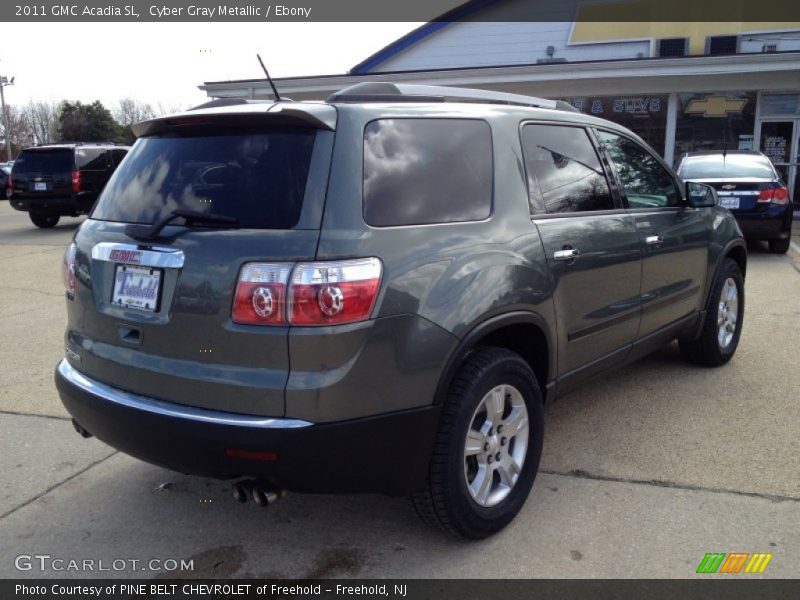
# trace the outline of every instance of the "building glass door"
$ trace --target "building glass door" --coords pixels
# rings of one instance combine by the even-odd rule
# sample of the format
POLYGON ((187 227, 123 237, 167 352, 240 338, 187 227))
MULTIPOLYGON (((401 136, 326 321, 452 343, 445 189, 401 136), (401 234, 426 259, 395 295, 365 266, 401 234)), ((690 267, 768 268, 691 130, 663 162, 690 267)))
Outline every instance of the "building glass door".
POLYGON ((800 170, 798 166, 800 151, 800 94, 783 93, 779 94, 762 95, 760 101, 761 116, 759 126, 759 149, 771 159, 781 178, 788 185, 790 195, 796 208, 800 208, 800 170))

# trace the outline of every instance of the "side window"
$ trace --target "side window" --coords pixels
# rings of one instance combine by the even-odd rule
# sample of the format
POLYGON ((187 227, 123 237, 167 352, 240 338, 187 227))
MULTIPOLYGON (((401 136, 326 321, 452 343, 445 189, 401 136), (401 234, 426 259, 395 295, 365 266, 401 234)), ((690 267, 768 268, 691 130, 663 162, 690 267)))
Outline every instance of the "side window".
POLYGON ((490 125, 485 121, 461 119, 381 119, 368 123, 364 133, 363 196, 363 216, 368 224, 377 227, 471 221, 486 219, 491 214, 493 180, 493 157, 490 125))
POLYGON ((76 161, 78 168, 82 170, 97 171, 107 170, 107 152, 103 149, 76 149, 76 161))
POLYGON ((681 201, 679 192, 673 179, 668 172, 650 152, 631 139, 603 131, 597 131, 597 136, 614 165, 626 195, 630 208, 646 208, 679 206, 681 201))
POLYGON ((616 208, 599 158, 586 130, 580 127, 553 125, 528 124, 523 127, 521 137, 532 213, 542 212, 557 213, 608 210, 616 208))
POLYGON ((111 153, 113 161, 113 165, 114 167, 118 166, 127 154, 127 150, 123 150, 112 150, 111 153))

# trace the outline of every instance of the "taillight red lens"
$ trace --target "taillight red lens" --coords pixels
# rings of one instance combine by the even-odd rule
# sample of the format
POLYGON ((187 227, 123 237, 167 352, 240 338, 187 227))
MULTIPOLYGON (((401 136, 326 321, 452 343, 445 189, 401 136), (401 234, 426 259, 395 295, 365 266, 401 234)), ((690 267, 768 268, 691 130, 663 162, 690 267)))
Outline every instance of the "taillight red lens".
POLYGON ((72 188, 75 193, 82 191, 82 173, 78 170, 74 170, 72 173, 72 188))
POLYGON ((231 319, 236 323, 252 325, 282 325, 319 326, 349 323, 368 319, 374 307, 380 287, 382 264, 377 258, 293 264, 279 263, 247 263, 242 268, 235 293, 231 319))
POLYGON ((774 189, 774 192, 772 198, 772 203, 782 205, 788 204, 789 198, 789 193, 787 187, 779 187, 774 189))
POLYGON ((75 267, 76 245, 75 243, 71 243, 65 251, 63 261, 62 277, 66 292, 71 296, 75 294, 75 267))
POLYGON ((280 325, 285 323, 286 307, 286 288, 291 268, 291 264, 279 263, 248 263, 242 268, 235 293, 232 312, 232 320, 237 323, 259 325, 280 325))
POLYGON ((321 326, 354 322, 368 319, 376 302, 382 274, 382 263, 376 258, 329 262, 303 263, 296 265, 292 275, 289 294, 289 320, 292 325, 309 326, 321 326))
POLYGON ((789 197, 788 189, 782 186, 778 187, 768 188, 761 190, 758 198, 758 202, 761 203, 771 202, 775 204, 784 205, 788 203, 789 197))

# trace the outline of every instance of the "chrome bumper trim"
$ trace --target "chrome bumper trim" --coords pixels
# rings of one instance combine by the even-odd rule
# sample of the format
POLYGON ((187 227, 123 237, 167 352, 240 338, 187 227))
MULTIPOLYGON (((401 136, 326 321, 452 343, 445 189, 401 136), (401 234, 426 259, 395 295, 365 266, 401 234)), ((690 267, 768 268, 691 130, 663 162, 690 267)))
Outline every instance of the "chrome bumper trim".
POLYGON ((152 267, 181 269, 184 265, 185 257, 183 251, 171 248, 157 247, 141 248, 137 245, 117 243, 103 242, 95 245, 92 249, 91 256, 93 260, 152 267))
POLYGON ((68 382, 86 392, 110 402, 130 408, 168 417, 220 425, 268 429, 292 429, 310 427, 313 423, 302 420, 243 415, 175 404, 121 390, 97 381, 83 374, 70 365, 66 359, 62 359, 57 368, 58 373, 68 382))

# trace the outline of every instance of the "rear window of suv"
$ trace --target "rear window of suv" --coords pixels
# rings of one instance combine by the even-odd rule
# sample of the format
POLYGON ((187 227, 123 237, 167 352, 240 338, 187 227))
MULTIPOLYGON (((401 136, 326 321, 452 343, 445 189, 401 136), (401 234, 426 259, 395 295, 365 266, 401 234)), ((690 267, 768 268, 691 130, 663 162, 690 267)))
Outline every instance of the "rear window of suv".
POLYGON ((462 119, 410 119, 381 119, 368 123, 364 133, 363 214, 368 225, 379 227, 473 221, 486 219, 491 214, 493 177, 491 128, 486 121, 462 119))
POLYGON ((73 150, 69 148, 60 148, 58 149, 33 149, 23 151, 14 163, 13 170, 15 174, 29 173, 44 174, 71 172, 74 167, 74 159, 73 150))
POLYGON ((177 209, 198 211, 235 218, 241 228, 268 229, 290 229, 296 225, 300 216, 316 134, 313 130, 294 129, 257 132, 174 134, 145 137, 138 140, 122 164, 112 177, 91 216, 95 219, 119 222, 151 224, 177 209))

